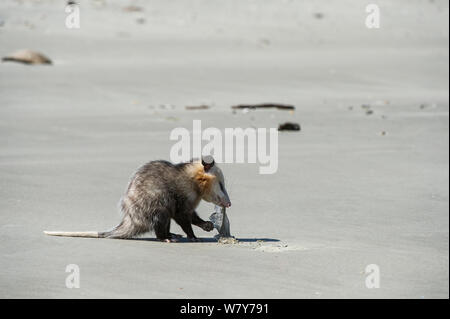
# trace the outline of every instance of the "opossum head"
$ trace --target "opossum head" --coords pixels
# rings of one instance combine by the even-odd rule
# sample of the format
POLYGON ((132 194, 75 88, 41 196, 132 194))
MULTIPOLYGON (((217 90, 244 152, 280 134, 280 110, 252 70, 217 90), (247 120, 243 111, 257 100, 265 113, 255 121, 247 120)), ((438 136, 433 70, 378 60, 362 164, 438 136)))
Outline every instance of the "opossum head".
POLYGON ((227 191, 225 187, 225 180, 222 172, 220 168, 215 164, 214 159, 210 156, 206 156, 202 158, 201 162, 198 162, 198 167, 194 178, 199 187, 201 194, 202 199, 208 202, 210 202, 223 207, 230 207, 231 203, 227 191))

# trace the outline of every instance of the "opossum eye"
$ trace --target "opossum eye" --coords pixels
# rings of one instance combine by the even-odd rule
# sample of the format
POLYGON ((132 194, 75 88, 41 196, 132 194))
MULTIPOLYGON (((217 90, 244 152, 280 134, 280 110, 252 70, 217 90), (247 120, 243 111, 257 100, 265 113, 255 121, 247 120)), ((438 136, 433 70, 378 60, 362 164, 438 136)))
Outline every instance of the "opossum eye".
POLYGON ((224 192, 224 187, 222 183, 223 182, 219 182, 219 185, 222 192, 224 192))

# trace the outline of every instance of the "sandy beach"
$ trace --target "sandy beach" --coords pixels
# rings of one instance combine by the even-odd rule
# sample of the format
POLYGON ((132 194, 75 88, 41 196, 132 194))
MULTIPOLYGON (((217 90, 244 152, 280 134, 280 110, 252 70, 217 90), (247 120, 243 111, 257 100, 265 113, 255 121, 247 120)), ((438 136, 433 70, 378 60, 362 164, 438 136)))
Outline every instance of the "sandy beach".
MULTIPOLYGON (((449 298, 449 5, 447 1, 376 1, 380 8, 380 29, 368 29, 365 24, 367 3, 355 0, 333 1, 230 1, 79 1, 80 29, 66 28, 65 2, 53 0, 31 1, 0 1, 0 57, 24 48, 42 52, 52 60, 53 65, 28 65, 12 62, 0 63, 0 287, 0 298, 449 298), (258 164, 221 164, 233 206, 227 211, 237 244, 218 244, 213 237, 216 233, 193 228, 201 242, 160 243, 153 233, 131 240, 50 237, 43 234, 44 230, 101 231, 110 229, 121 221, 118 203, 134 170, 150 160, 168 159, 173 142, 169 140, 170 132, 179 126, 189 129, 198 118, 204 128, 275 127, 286 121, 300 123, 300 132, 278 132, 278 169, 275 174, 259 175, 258 164), (231 110, 233 105, 271 102, 295 105, 295 112, 279 110, 231 110), (80 289, 68 289, 65 284, 68 264, 78 264, 80 271, 80 289), (365 268, 374 263, 380 270, 380 288, 367 289, 365 268), (207 105, 207 110, 188 110, 186 106, 207 105), (123 9, 132 4, 136 10, 123 9)), ((212 205, 202 201, 197 213, 205 220, 214 211, 212 205)), ((184 233, 174 222, 172 232, 184 233)))

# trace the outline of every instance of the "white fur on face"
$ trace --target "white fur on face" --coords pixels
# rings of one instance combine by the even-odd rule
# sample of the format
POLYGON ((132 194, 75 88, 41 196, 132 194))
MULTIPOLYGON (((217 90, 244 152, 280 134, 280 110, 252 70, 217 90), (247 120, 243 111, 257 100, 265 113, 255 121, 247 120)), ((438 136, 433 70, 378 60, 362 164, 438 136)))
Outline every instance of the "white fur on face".
POLYGON ((209 202, 211 202, 217 205, 222 206, 228 207, 231 203, 227 192, 225 186, 225 182, 223 174, 220 168, 215 165, 211 167, 207 174, 214 175, 216 177, 211 185, 210 192, 204 195, 203 199, 209 202))

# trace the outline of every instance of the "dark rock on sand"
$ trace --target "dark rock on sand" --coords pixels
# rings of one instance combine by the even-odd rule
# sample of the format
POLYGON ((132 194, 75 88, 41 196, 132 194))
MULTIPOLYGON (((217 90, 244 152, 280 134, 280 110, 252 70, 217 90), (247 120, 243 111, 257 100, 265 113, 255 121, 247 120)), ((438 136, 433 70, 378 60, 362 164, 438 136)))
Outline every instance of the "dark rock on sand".
POLYGON ((299 124, 291 122, 287 122, 279 125, 278 130, 279 131, 300 131, 301 129, 299 124))
POLYGON ((317 19, 322 19, 324 18, 324 14, 319 12, 315 12, 313 16, 317 19))
POLYGON ((138 18, 137 20, 136 18, 136 23, 139 24, 145 24, 146 23, 146 19, 144 18, 138 18))

